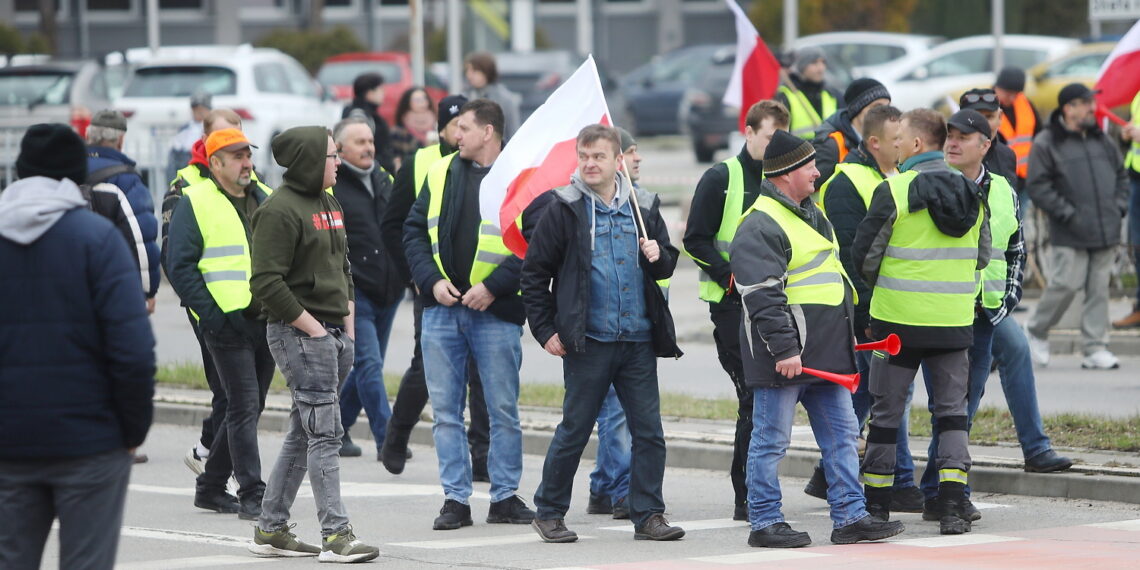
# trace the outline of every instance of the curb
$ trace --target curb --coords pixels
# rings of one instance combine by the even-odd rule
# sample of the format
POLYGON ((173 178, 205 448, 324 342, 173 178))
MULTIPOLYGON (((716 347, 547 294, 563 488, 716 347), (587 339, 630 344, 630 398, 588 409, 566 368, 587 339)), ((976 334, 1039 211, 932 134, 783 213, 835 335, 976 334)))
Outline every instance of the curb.
MULTIPOLYGON (((970 484, 975 492, 1107 501, 1140 504, 1140 477, 1104 474, 1095 468, 1051 474, 1026 473, 1019 466, 1001 467, 996 464, 974 465, 970 471, 970 484)), ((692 441, 686 438, 671 437, 667 432, 667 467, 707 469, 720 467, 727 471, 732 459, 731 444, 692 441)), ((198 427, 211 409, 207 406, 165 401, 155 401, 154 423, 198 427)), ((819 459, 819 451, 803 446, 797 446, 789 449, 779 468, 780 475, 809 479, 819 459)), ((553 425, 539 429, 534 425, 523 427, 523 453, 544 456, 553 434, 553 425)), ((267 406, 260 419, 258 430, 268 432, 284 432, 288 424, 289 411, 267 406)), ((434 446, 430 427, 421 421, 413 430, 410 443, 434 446)), ((363 427, 368 421, 362 417, 358 422, 356 440, 371 440, 371 432, 363 427)), ((592 436, 582 456, 587 459, 595 458, 596 438, 592 436)), ((916 470, 926 465, 916 457, 916 470)))

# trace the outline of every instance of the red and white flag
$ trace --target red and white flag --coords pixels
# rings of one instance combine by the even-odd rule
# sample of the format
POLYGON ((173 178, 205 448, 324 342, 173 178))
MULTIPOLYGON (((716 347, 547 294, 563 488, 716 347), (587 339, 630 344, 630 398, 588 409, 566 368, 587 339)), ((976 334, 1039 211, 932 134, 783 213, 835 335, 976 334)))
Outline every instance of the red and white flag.
POLYGON ((497 158, 480 186, 480 213, 484 220, 498 220, 505 245, 520 257, 525 257, 527 245, 516 223, 518 217, 537 195, 568 183, 577 166, 576 139, 580 129, 592 123, 612 124, 594 59, 590 56, 521 126, 497 158))
POLYGON ((1129 104, 1140 89, 1140 22, 1137 22, 1117 44, 1106 59, 1098 73, 1094 89, 1101 91, 1097 96, 1098 110, 1102 109, 1107 112, 1110 108, 1129 104))
POLYGON ((779 83, 780 65, 761 38, 753 25, 735 0, 725 0, 730 9, 734 13, 737 38, 736 53, 733 73, 723 99, 724 105, 739 108, 739 129, 743 132, 748 109, 756 102, 774 97, 779 83))

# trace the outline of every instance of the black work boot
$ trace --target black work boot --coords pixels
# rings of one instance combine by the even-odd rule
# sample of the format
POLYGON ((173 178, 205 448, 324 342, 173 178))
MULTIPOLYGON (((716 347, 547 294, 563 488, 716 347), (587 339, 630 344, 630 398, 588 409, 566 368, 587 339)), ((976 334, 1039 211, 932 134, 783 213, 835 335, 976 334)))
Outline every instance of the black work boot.
POLYGON ((440 515, 433 521, 433 530, 453 530, 458 529, 463 526, 471 526, 473 523, 470 506, 451 499, 446 499, 444 504, 440 511, 440 515))
POLYGON ((827 499, 828 485, 823 468, 817 465, 809 481, 804 488, 804 492, 810 496, 825 500, 827 499))
POLYGON ((612 501, 608 495, 598 494, 591 492, 590 495, 587 507, 587 514, 612 514, 613 510, 612 501))
POLYGON ((379 455, 380 459, 386 470, 393 474, 400 474, 404 469, 408 454, 408 443, 410 435, 410 431, 401 430, 394 427, 390 418, 389 419, 379 455))
POLYGON ((892 487, 873 487, 865 485, 864 493, 866 498, 866 509, 869 514, 880 521, 885 522, 890 520, 891 503, 893 494, 892 487))
POLYGON ((342 439, 342 445, 339 451, 339 456, 344 457, 358 457, 362 455, 362 450, 359 445, 356 445, 352 440, 347 430, 346 430, 342 439))
POLYGON ((196 489, 193 503, 195 507, 220 513, 229 514, 238 513, 240 506, 238 499, 234 496, 226 492, 224 488, 217 489, 198 486, 196 489))
POLYGON ((940 533, 944 535, 954 535, 963 534, 971 531, 971 521, 965 511, 966 500, 963 483, 942 482, 939 487, 938 503, 941 509, 940 528, 940 533))

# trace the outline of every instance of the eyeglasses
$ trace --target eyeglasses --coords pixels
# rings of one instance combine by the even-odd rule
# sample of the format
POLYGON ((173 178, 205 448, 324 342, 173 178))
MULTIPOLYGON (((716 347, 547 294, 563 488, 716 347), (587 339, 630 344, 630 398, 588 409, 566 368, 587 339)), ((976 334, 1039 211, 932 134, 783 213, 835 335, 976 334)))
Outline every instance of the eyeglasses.
POLYGON ((984 93, 967 93, 962 96, 963 101, 969 104, 973 104, 982 101, 989 103, 993 103, 997 101, 997 97, 995 93, 991 92, 986 92, 984 93))

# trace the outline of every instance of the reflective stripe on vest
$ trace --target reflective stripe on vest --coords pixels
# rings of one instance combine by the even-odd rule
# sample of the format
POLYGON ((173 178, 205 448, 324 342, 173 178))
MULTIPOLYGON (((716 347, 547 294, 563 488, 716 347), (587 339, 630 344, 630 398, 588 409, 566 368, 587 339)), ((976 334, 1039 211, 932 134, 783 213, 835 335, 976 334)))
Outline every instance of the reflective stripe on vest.
POLYGON ((837 100, 827 91, 822 89, 821 94, 822 116, 818 113, 804 94, 800 91, 791 89, 782 84, 777 90, 785 95, 789 103, 790 122, 789 130, 792 134, 808 140, 813 139, 816 131, 823 122, 824 118, 829 117, 837 111, 837 100))
MULTIPOLYGON (((738 227, 741 215, 744 211, 744 191, 743 169, 739 159, 735 156, 723 161, 728 170, 728 185, 725 191, 725 198, 720 225, 714 237, 714 246, 724 260, 729 261, 729 247, 738 227)), ((725 291, 706 271, 700 270, 698 274, 699 280, 699 298, 707 302, 719 303, 724 299, 725 291)), ((708 265, 699 259, 693 258, 700 265, 708 265)))
POLYGON ((871 199, 876 188, 884 179, 875 168, 855 163, 838 163, 831 177, 819 189, 818 207, 826 213, 824 206, 824 197, 830 185, 838 175, 843 174, 847 176, 862 200, 865 207, 869 209, 871 199))
POLYGON ((1007 265, 1005 254, 1011 238, 1018 228, 1019 223, 1017 217, 1012 186, 1004 177, 989 172, 990 184, 987 199, 990 214, 989 223, 992 243, 990 261, 982 271, 983 306, 992 309, 999 308, 1003 303, 1006 291, 1007 265))
POLYGON ((838 257, 839 246, 833 235, 832 239, 827 239, 801 218, 775 199, 760 195, 744 216, 755 210, 767 214, 780 226, 792 247, 791 257, 786 270, 784 289, 789 305, 818 304, 832 306, 839 306, 845 298, 844 283, 846 276, 838 257))
POLYGON ((973 322, 979 275, 977 268, 978 247, 984 216, 980 208, 974 226, 963 236, 956 238, 946 235, 937 229, 927 209, 911 212, 908 201, 909 185, 918 174, 913 170, 889 178, 888 184, 896 209, 896 216, 892 224, 893 232, 883 257, 871 300, 870 315, 877 320, 907 325, 936 327, 969 326, 973 322))
MULTIPOLYGON (((203 248, 198 267, 208 290, 222 312, 230 312, 248 307, 251 300, 249 281, 251 270, 251 260, 246 228, 232 202, 212 180, 205 179, 184 189, 184 198, 190 201, 202 239, 203 248)), ((271 189, 259 183, 261 189, 268 194, 272 193, 271 189)))
MULTIPOLYGON (((1125 167, 1130 168, 1140 174, 1140 140, 1133 139, 1131 143, 1129 152, 1125 155, 1125 167)), ((1134 98, 1131 105, 1131 119, 1133 125, 1140 126, 1140 91, 1134 98)), ((1132 215, 1140 215, 1134 212, 1132 215)))
POLYGON ((1036 122, 1034 111, 1024 93, 1019 93, 1015 98, 1013 108, 1018 122, 1016 129, 1010 120, 1003 112, 999 131, 1015 153, 1017 160, 1017 177, 1026 178, 1028 170, 1028 160, 1032 144, 1036 122))
POLYGON ((443 157, 441 147, 439 143, 417 150, 414 156, 413 166, 414 184, 414 194, 417 198, 427 177, 430 166, 443 157))
POLYGON ((849 152, 846 145, 844 136, 839 130, 831 132, 828 136, 836 142, 838 151, 838 156, 837 163, 843 162, 847 156, 849 152))
MULTIPOLYGON (((482 282, 486 278, 502 263, 514 254, 503 243, 501 233, 496 223, 483 219, 480 223, 476 252, 469 275, 469 282, 472 286, 482 282)), ((427 229, 431 244, 433 257, 438 269, 445 279, 451 279, 444 268, 440 254, 439 233, 439 223, 447 174, 457 153, 453 153, 433 163, 427 174, 426 182, 430 193, 427 215, 427 229)))

